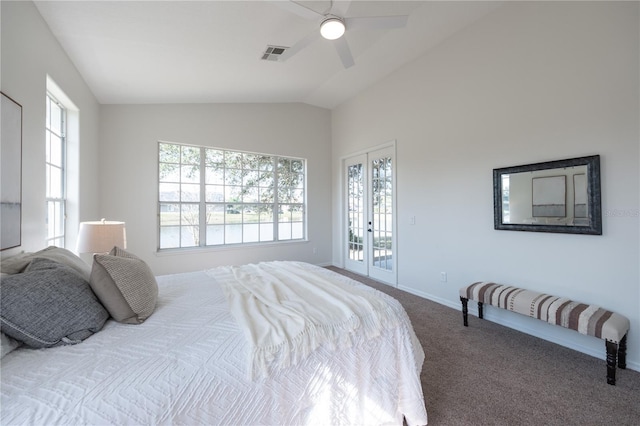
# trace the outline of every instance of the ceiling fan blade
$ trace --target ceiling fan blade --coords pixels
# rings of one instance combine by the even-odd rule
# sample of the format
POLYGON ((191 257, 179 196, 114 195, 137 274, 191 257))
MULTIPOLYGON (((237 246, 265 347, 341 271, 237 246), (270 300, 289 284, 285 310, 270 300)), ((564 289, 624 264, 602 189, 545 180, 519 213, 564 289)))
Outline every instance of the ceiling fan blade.
POLYGON ((334 15, 342 17, 346 16, 351 3, 351 0, 335 0, 332 2, 332 6, 330 12, 333 16, 334 15))
POLYGON ((348 44, 345 37, 342 37, 336 40, 333 40, 334 45, 344 67, 344 68, 348 68, 354 65, 354 60, 348 44))
POLYGON ((401 28, 406 26, 409 17, 405 15, 399 16, 373 17, 361 17, 345 18, 345 24, 347 31, 351 30, 368 29, 386 29, 401 28))
POLYGON ((320 38, 320 33, 317 31, 313 31, 285 51, 280 57, 280 61, 285 61, 312 43, 320 38))
POLYGON ((323 15, 296 2, 292 0, 276 0, 271 2, 281 9, 285 10, 306 19, 313 20, 317 20, 322 19, 323 15))

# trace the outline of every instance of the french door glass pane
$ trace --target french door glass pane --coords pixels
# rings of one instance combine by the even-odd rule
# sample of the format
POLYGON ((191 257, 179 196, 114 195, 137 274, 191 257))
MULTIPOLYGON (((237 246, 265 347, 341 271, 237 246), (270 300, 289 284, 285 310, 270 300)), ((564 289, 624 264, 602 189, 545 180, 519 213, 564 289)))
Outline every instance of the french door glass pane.
POLYGON ((365 235, 364 211, 365 207, 364 202, 364 171, 363 164, 355 164, 348 167, 348 180, 347 184, 348 188, 348 252, 349 259, 354 261, 363 262, 363 239, 365 235))
POLYGON ((392 201, 393 197, 392 190, 392 161, 391 157, 374 159, 371 164, 372 168, 372 205, 373 231, 372 254, 373 266, 379 268, 392 271, 393 267, 392 256, 393 252, 392 241, 392 225, 393 217, 392 201))

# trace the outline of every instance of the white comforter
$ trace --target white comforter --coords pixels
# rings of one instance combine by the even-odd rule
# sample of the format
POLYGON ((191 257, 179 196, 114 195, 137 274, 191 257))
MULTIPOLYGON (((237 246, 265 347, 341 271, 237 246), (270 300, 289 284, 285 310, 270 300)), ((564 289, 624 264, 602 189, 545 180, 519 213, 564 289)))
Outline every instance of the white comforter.
MULTIPOLYGON (((60 424, 132 425, 171 424, 263 425, 300 424, 402 424, 403 414, 410 424, 426 424, 427 418, 419 377, 424 355, 405 314, 400 326, 384 331, 377 339, 355 338, 353 346, 335 351, 323 346, 295 365, 274 372, 267 378, 252 381, 247 379, 249 345, 230 312, 222 290, 212 277, 203 272, 158 277, 160 292, 157 310, 144 324, 126 325, 109 321, 103 330, 78 345, 39 350, 19 349, 2 358, 0 421, 2 425, 25 424, 39 425, 60 424)), ((318 267, 318 272, 346 282, 350 280, 318 267)))

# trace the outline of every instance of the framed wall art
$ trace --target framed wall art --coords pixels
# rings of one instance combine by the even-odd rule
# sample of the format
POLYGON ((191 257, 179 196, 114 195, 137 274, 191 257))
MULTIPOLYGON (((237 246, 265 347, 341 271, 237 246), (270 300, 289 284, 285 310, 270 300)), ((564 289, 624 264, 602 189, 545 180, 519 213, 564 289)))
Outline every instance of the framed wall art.
POLYGON ((22 206, 21 189, 22 185, 21 176, 22 154, 22 106, 2 92, 1 101, 1 123, 0 158, 1 173, 0 178, 0 201, 1 205, 0 218, 0 250, 21 246, 21 220, 22 206))
POLYGON ((582 173, 582 174, 573 174, 574 188, 574 217, 582 219, 588 217, 587 202, 587 179, 586 174, 582 173))
POLYGON ((548 177, 540 177, 532 179, 532 195, 533 217, 566 217, 566 176, 550 176, 548 177))

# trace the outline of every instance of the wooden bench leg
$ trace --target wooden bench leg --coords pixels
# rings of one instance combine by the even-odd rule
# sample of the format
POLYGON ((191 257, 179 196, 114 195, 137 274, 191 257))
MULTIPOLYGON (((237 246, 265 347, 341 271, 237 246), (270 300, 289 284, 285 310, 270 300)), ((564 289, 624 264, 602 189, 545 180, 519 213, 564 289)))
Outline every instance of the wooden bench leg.
POLYGON ((615 380, 616 370, 616 365, 618 353, 618 344, 608 340, 606 340, 606 351, 607 373, 607 383, 611 385, 615 385, 616 379, 615 380))
MULTIPOLYGON (((464 326, 468 326, 468 298, 465 298, 461 296, 460 299, 462 304, 463 322, 464 326)), ((483 319, 483 302, 478 302, 478 317, 479 319, 483 319)))
POLYGON ((626 369, 626 359, 627 339, 627 335, 625 334, 621 340, 618 347, 618 361, 617 363, 619 368, 624 369, 626 369))
POLYGON ((464 326, 468 326, 468 299, 466 298, 460 297, 461 303, 462 303, 463 323, 464 326))

